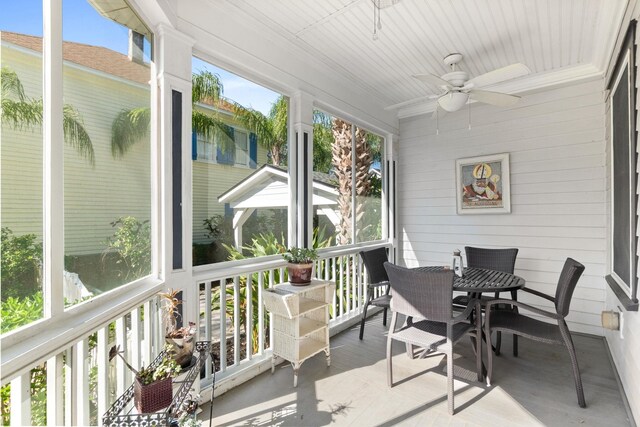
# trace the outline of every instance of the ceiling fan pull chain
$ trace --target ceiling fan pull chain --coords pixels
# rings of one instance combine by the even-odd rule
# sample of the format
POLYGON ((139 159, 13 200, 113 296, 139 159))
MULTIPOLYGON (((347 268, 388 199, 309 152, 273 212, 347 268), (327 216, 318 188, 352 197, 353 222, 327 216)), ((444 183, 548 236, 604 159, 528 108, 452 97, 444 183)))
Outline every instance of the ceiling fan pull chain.
POLYGON ((377 14, 379 14, 379 9, 376 4, 375 0, 374 0, 374 4, 373 13, 374 11, 373 18, 373 41, 378 40, 377 26, 376 24, 377 18, 377 14))
POLYGON ((438 114, 439 107, 438 109, 438 105, 436 102, 436 135, 439 135, 439 112, 438 114))
POLYGON ((470 103, 468 99, 467 103, 468 111, 468 130, 471 130, 471 118, 470 103))

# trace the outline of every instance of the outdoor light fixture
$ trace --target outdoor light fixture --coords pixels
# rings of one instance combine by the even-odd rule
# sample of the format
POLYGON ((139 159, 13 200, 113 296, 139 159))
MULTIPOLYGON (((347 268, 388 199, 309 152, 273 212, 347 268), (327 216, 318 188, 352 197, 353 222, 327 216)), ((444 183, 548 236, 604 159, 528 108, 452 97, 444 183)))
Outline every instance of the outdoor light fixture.
POLYGON ((373 40, 378 40, 378 31, 382 29, 382 26, 380 16, 380 10, 397 4, 401 0, 371 0, 374 6, 373 34, 373 40))
POLYGON ((453 112, 457 111, 463 107, 467 102, 469 98, 469 94, 464 92, 453 91, 449 93, 441 96, 440 96, 437 101, 440 107, 449 112, 453 112))

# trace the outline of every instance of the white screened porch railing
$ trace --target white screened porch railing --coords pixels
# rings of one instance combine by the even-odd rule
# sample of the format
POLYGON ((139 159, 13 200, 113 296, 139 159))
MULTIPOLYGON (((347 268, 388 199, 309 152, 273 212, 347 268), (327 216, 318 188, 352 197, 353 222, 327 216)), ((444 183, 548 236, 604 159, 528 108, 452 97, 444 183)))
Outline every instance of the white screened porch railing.
MULTIPOLYGON (((269 359, 271 355, 271 344, 270 339, 273 335, 271 316, 264 308, 262 296, 263 290, 287 281, 286 262, 280 258, 256 264, 231 268, 226 270, 203 269, 194 274, 194 282, 199 290, 199 295, 197 311, 200 315, 199 334, 200 339, 213 341, 215 350, 216 390, 225 391, 230 387, 224 383, 227 378, 234 378, 234 386, 256 374, 248 374, 246 378, 238 378, 237 374, 246 372, 247 368, 269 359)), ((337 247, 319 250, 319 258, 315 263, 315 277, 336 282, 336 290, 330 309, 330 327, 334 329, 360 315, 367 297, 367 272, 359 256, 359 251, 391 246, 386 243, 371 244, 343 247, 337 247)), ((213 367, 207 366, 203 383, 209 385, 213 367)), ((263 364, 263 370, 271 365, 263 364)))
MULTIPOLYGON (((119 345, 129 363, 137 369, 142 365, 147 365, 162 348, 164 341, 159 296, 155 296, 126 310, 126 314, 110 320, 79 341, 65 343, 61 352, 10 382, 10 396, 8 400, 3 397, 3 415, 10 417, 10 425, 27 425, 41 423, 60 425, 101 425, 102 415, 133 381, 133 377, 120 358, 108 361, 109 349, 114 345, 119 345), (34 394, 32 390, 34 382, 39 392, 34 394), (55 412, 55 420, 50 419, 55 412)), ((220 268, 213 266, 195 269, 192 284, 198 288, 198 299, 182 303, 195 304, 199 319, 199 340, 211 340, 214 344, 215 364, 207 363, 199 385, 204 390, 211 387, 215 368, 216 392, 222 392, 260 373, 271 355, 271 323, 262 301, 262 291, 286 280, 286 262, 280 258, 220 268)), ((336 291, 330 309, 330 325, 335 333, 346 322, 355 321, 361 312, 366 298, 367 274, 358 254, 362 250, 391 246, 386 243, 373 243, 319 250, 320 258, 315 264, 315 277, 336 281, 336 291)), ((203 397, 211 397, 207 392, 203 397)))

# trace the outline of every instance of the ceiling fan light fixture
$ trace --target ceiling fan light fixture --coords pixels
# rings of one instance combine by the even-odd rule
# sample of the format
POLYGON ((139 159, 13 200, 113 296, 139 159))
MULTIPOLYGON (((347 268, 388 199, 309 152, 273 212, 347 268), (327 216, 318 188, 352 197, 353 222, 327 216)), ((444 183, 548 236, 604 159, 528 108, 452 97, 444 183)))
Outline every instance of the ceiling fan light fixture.
POLYGON ((455 92, 451 92, 440 97, 439 97, 437 101, 441 108, 449 112, 453 112, 457 111, 463 107, 467 102, 469 98, 469 93, 459 92, 455 92))

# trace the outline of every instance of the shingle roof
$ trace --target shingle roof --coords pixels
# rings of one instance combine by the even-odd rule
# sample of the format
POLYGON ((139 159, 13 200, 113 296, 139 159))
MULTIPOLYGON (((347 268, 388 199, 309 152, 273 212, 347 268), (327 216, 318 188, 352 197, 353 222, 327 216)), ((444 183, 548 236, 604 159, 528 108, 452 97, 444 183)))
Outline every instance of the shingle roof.
MULTIPOLYGON (((79 43, 73 42, 63 41, 63 59, 67 61, 138 83, 144 84, 148 84, 150 79, 150 70, 149 66, 145 64, 141 64, 131 61, 127 56, 107 48, 79 43)), ((0 31, 0 41, 12 44, 41 53, 43 44, 41 37, 22 34, 5 31, 0 31)))

